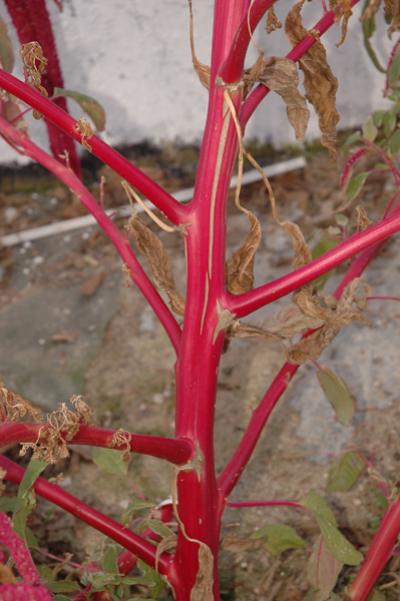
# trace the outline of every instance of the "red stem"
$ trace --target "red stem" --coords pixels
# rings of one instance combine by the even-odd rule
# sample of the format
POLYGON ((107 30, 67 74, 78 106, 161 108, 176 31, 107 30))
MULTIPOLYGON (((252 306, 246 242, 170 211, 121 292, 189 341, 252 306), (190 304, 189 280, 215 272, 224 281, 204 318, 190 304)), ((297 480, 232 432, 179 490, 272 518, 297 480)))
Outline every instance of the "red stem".
MULTIPOLYGON (((175 224, 184 223, 187 212, 187 207, 180 204, 166 191, 116 151, 95 135, 88 139, 92 153, 107 164, 122 177, 141 192, 175 224)), ((0 69, 0 86, 4 89, 43 114, 46 118, 69 136, 82 144, 82 138, 85 142, 84 136, 79 131, 77 121, 57 106, 50 100, 2 69, 0 69)))
MULTIPOLYGON (((51 97, 55 86, 64 88, 64 84, 55 41, 53 34, 50 18, 46 7, 45 0, 4 0, 15 27, 21 44, 37 41, 41 44, 44 55, 48 62, 46 70, 42 77, 42 84, 51 97)), ((51 150, 55 158, 59 160, 60 155, 67 151, 71 167, 79 178, 81 175, 80 163, 74 141, 51 123, 46 122, 51 150)), ((63 111, 68 111, 66 98, 59 98, 54 101, 63 111)))
MULTIPOLYGON (((193 453, 193 447, 190 441, 183 439, 179 440, 157 436, 143 435, 126 432, 130 437, 130 450, 135 453, 149 455, 163 459, 177 465, 183 465, 189 461, 193 453)), ((18 443, 36 442, 41 432, 44 440, 47 426, 42 424, 20 423, 2 423, 0 427, 0 446, 18 443)), ((126 450, 126 444, 115 445, 112 441, 115 430, 85 425, 81 425, 78 431, 68 444, 78 444, 109 448, 126 450)))
MULTIPOLYGON (((241 124, 244 127, 260 103, 271 90, 263 84, 259 84, 249 95, 243 104, 240 115, 241 124)), ((293 47, 293 48, 286 56, 293 61, 297 61, 303 57, 309 49, 313 46, 316 41, 316 36, 312 35, 307 35, 306 37, 293 47)), ((324 15, 314 26, 311 30, 315 30, 319 35, 323 35, 335 22, 335 13, 332 11, 327 11, 324 15)), ((359 2, 359 0, 351 0, 351 6, 353 6, 359 2)))
POLYGON ((235 36, 228 56, 219 72, 219 75, 224 83, 230 84, 240 80, 243 72, 245 59, 252 35, 263 16, 277 0, 255 0, 250 6, 248 12, 243 19, 239 27, 235 36))
MULTIPOLYGON (((89 506, 60 487, 50 483, 40 476, 35 482, 34 487, 35 492, 40 496, 55 504, 104 534, 136 555, 150 566, 155 567, 156 561, 156 546, 117 522, 89 506)), ((0 455, 0 467, 6 471, 6 479, 16 483, 20 483, 25 473, 24 469, 6 457, 0 455)), ((160 573, 166 575, 169 571, 172 559, 169 554, 163 553, 157 563, 160 573)))
POLYGON ((355 579, 350 586, 348 594, 346 598, 350 601, 367 601, 369 595, 374 585, 390 557, 397 542, 398 537, 400 533, 400 497, 398 497, 389 507, 382 520, 380 525, 373 538, 368 549, 366 556, 359 570, 355 579))
POLYGON ((129 243, 100 205, 76 175, 69 169, 57 161, 35 144, 21 132, 13 127, 4 119, 0 116, 0 133, 23 149, 23 154, 37 161, 51 172, 78 196, 81 202, 93 216, 105 234, 114 246, 123 261, 127 265, 132 279, 147 300, 167 332, 176 352, 178 351, 180 340, 181 330, 172 313, 146 274, 135 255, 129 243))
POLYGON ((253 501, 236 502, 226 501, 226 505, 230 507, 237 508, 267 507, 280 506, 286 506, 301 509, 305 509, 303 505, 299 503, 294 501, 284 500, 272 500, 262 501, 257 500, 253 501))
POLYGON ((392 214, 389 217, 359 233, 355 234, 330 251, 300 268, 267 284, 261 286, 247 293, 235 296, 226 292, 223 305, 237 317, 242 317, 286 295, 316 279, 320 276, 341 264, 348 259, 364 250, 371 250, 370 247, 382 242, 400 230, 400 215, 392 214))

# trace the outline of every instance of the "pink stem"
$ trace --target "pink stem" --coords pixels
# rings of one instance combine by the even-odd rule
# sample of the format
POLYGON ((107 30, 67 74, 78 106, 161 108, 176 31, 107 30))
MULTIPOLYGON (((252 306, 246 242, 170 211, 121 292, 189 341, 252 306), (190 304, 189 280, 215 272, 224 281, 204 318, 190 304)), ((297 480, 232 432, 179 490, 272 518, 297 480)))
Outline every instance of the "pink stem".
MULTIPOLYGON (((189 461, 193 453, 193 447, 189 441, 148 435, 143 435, 126 432, 130 439, 129 447, 132 452, 149 455, 163 459, 177 465, 183 465, 189 461)), ((42 430, 43 441, 45 436, 48 427, 44 424, 20 423, 2 423, 0 427, 0 446, 5 446, 10 444, 19 443, 36 442, 42 430)), ((116 430, 99 428, 93 426, 81 425, 78 432, 67 444, 79 444, 123 450, 127 449, 125 444, 114 445, 112 440, 116 430)))
POLYGON ((132 280, 136 284, 151 306, 165 329, 176 351, 178 351, 180 340, 181 330, 172 313, 163 300, 146 274, 135 255, 129 243, 81 181, 71 170, 57 161, 11 125, 4 119, 0 117, 0 133, 22 148, 25 155, 33 159, 45 167, 74 192, 83 204, 93 216, 105 234, 114 246, 123 261, 128 267, 132 280))
POLYGON ((265 507, 286 506, 301 509, 305 509, 303 505, 297 502, 286 500, 272 500, 262 501, 257 500, 253 501, 236 502, 226 501, 226 505, 230 507, 237 508, 265 507))
POLYGON ((373 300, 392 301, 400 301, 400 297, 396 296, 389 296, 385 295, 383 296, 371 296, 367 297, 368 302, 369 301, 373 300))
POLYGON ((235 36, 228 56, 219 72, 219 75, 224 83, 231 84, 241 79, 243 71, 245 59, 252 35, 258 24, 267 11, 277 0, 255 0, 250 6, 248 12, 243 19, 239 27, 235 36))
POLYGON ((364 250, 370 251, 371 247, 385 240, 400 230, 400 215, 393 214, 380 222, 352 236, 327 253, 296 270, 284 276, 244 294, 235 296, 226 292, 223 305, 237 317, 242 317, 276 300, 305 285, 344 262, 348 259, 364 250))
MULTIPOLYGON (((122 525, 89 506, 58 486, 48 482, 43 478, 39 477, 35 482, 34 489, 37 494, 70 513, 118 543, 136 555, 150 566, 155 567, 156 561, 156 547, 151 543, 122 525)), ((6 479, 16 483, 20 483, 25 473, 24 469, 12 461, 0 455, 0 467, 6 471, 6 479)), ((166 575, 169 571, 172 557, 167 553, 161 555, 157 563, 160 573, 166 575)))
POLYGON ((366 601, 374 585, 390 557, 397 542, 400 531, 400 497, 398 497, 389 507, 384 516, 378 529, 375 534, 369 547, 365 558, 359 570, 355 579, 350 586, 348 594, 346 598, 350 601, 366 601))
MULTIPOLYGON (((249 95, 243 104, 240 116, 242 126, 244 127, 262 100, 271 91, 268 87, 260 83, 249 95)), ((297 61, 303 57, 309 49, 313 46, 316 41, 316 36, 312 35, 308 35, 297 44, 293 48, 286 56, 293 61, 297 61)), ((324 15, 312 29, 322 35, 335 23, 335 13, 332 11, 327 11, 324 15)), ((353 6, 359 2, 359 0, 352 0, 351 5, 353 6)))
MULTIPOLYGON (((107 164, 122 177, 141 192, 175 224, 184 223, 188 208, 180 204, 168 193, 140 170, 94 134, 88 140, 94 155, 107 164)), ((0 68, 0 86, 4 89, 43 114, 46 118, 69 136, 82 144, 84 137, 79 131, 77 121, 47 98, 26 84, 0 68)))

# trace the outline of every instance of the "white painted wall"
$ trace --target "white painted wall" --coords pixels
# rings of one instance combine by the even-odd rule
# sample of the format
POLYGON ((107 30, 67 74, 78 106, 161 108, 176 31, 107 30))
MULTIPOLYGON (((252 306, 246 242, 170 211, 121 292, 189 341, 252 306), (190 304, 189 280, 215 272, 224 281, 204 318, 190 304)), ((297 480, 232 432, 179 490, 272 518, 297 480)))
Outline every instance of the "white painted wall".
MULTIPOLYGON (((206 111, 206 92, 193 72, 188 41, 188 13, 186 0, 146 0, 64 0, 64 11, 60 14, 52 0, 47 0, 57 38, 66 87, 92 95, 100 101, 107 111, 108 121, 104 138, 112 144, 134 143, 146 138, 159 142, 178 138, 186 142, 200 139, 206 111)), ((355 125, 363 120, 371 110, 381 104, 382 77, 373 68, 362 46, 360 26, 357 18, 352 18, 346 43, 339 50, 334 47, 340 36, 337 26, 324 37, 328 50, 331 64, 340 81, 338 107, 342 117, 341 126, 355 125)), ((268 139, 278 145, 294 141, 293 133, 287 123, 284 106, 279 98, 272 93, 248 126, 248 136, 268 139)), ((209 61, 213 0, 193 0, 195 12, 195 31, 197 54, 204 63, 209 61)), ((267 36, 261 27, 255 36, 258 44, 266 49, 267 55, 283 56, 289 47, 283 33, 277 32, 267 36)), ((316 0, 306 7, 310 15, 310 27, 320 15, 320 2, 316 0)), ((0 160, 4 162, 15 159, 15 153, 1 142, 0 149, 0 160)), ((294 1, 282 0, 277 5, 280 13, 285 13, 294 1)), ((42 125, 34 122, 32 131, 43 141, 42 125)), ((307 133, 310 138, 318 135, 314 118, 307 133)), ((383 27, 378 42, 382 50, 387 47, 383 27)), ((12 27, 3 4, 0 0, 0 13, 12 27)), ((249 65, 256 54, 254 47, 249 54, 249 65)), ((79 117, 79 111, 70 104, 72 111, 79 117)))

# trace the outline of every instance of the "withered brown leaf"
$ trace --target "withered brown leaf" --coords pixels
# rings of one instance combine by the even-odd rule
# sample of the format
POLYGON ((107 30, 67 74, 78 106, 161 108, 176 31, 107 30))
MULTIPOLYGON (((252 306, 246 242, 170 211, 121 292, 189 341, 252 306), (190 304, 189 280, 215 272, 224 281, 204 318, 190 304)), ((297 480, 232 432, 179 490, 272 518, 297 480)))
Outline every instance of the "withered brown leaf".
POLYGON ((337 47, 341 46, 344 42, 347 34, 348 22, 352 14, 352 5, 351 0, 330 0, 330 6, 331 10, 335 13, 335 21, 341 23, 341 37, 338 43, 337 42, 337 47))
MULTIPOLYGON (((299 61, 300 67, 304 74, 304 85, 307 99, 314 107, 318 116, 322 144, 329 150, 332 155, 336 157, 336 126, 340 118, 336 108, 336 94, 338 86, 338 82, 327 61, 326 51, 320 40, 316 39, 315 43, 299 61)), ((302 25, 301 10, 305 0, 301 0, 289 11, 285 23, 285 30, 288 37, 293 46, 310 33, 302 25)))
POLYGON ((152 271, 155 281, 158 287, 167 294, 172 311, 182 316, 184 312, 184 299, 177 289, 172 270, 170 259, 162 242, 156 234, 138 217, 135 214, 128 222, 127 230, 133 234, 138 249, 148 262, 152 271))
POLYGON ((271 33, 276 30, 281 28, 282 27, 282 23, 281 22, 276 15, 273 6, 271 6, 268 11, 267 13, 267 17, 265 29, 266 29, 267 33, 271 33))
POLYGON ((260 222, 254 214, 246 209, 245 211, 250 225, 250 229, 243 243, 233 254, 231 258, 227 261, 226 268, 226 277, 229 291, 236 295, 251 290, 254 284, 254 258, 261 239, 261 229, 260 222))
POLYGON ((295 131, 296 139, 301 140, 304 136, 309 120, 309 109, 308 111, 306 100, 298 90, 299 80, 296 64, 289 59, 274 57, 264 62, 264 68, 259 80, 281 96, 286 105, 287 113, 289 121, 295 131))

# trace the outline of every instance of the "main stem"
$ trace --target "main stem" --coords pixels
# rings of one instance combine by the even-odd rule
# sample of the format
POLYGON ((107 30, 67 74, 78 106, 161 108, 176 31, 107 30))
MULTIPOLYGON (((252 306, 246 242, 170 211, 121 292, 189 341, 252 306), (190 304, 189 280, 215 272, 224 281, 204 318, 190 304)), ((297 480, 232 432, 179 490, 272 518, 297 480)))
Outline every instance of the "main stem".
MULTIPOLYGON (((229 183, 237 151, 237 136, 231 114, 224 100, 224 88, 216 84, 218 70, 226 57, 234 35, 248 7, 248 2, 241 0, 217 0, 215 4, 213 44, 208 112, 186 238, 187 271, 188 275, 186 305, 179 357, 176 369, 177 381, 177 413, 176 436, 191 440, 195 448, 195 457, 189 464, 178 470, 176 482, 177 504, 176 510, 179 527, 178 542, 174 564, 169 579, 178 601, 219 599, 217 560, 223 497, 218 490, 215 472, 213 430, 218 368, 223 342, 223 334, 218 332, 219 302, 223 294, 225 282, 224 268, 226 228, 226 206, 229 183)), ((237 107, 241 100, 241 89, 229 90, 233 103, 237 107)))

